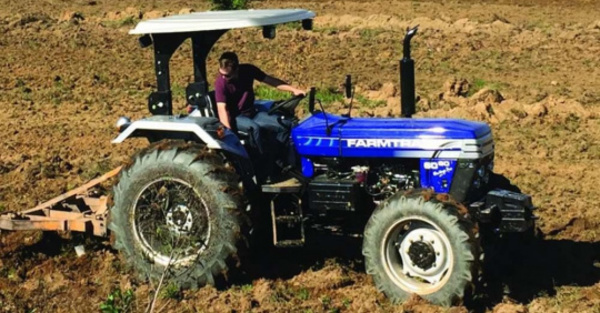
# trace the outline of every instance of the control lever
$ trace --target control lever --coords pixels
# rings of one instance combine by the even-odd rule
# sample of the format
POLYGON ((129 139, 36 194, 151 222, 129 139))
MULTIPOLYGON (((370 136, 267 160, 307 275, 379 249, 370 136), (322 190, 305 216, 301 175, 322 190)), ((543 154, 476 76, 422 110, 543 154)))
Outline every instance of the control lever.
POLYGON ((309 93, 309 112, 312 113, 313 113, 315 105, 315 95, 316 91, 315 87, 311 87, 309 93))

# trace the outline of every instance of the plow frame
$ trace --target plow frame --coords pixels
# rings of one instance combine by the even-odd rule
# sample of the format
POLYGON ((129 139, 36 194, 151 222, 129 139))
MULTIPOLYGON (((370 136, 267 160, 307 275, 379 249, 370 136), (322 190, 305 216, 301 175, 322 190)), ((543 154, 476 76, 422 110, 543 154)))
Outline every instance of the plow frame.
POLYGON ((104 237, 108 236, 107 222, 108 214, 108 196, 94 194, 89 190, 117 175, 120 171, 122 167, 118 167, 99 177, 92 180, 81 186, 56 197, 33 208, 18 212, 8 212, 0 214, 0 230, 16 231, 25 230, 60 231, 72 231, 88 233, 95 236, 104 237))

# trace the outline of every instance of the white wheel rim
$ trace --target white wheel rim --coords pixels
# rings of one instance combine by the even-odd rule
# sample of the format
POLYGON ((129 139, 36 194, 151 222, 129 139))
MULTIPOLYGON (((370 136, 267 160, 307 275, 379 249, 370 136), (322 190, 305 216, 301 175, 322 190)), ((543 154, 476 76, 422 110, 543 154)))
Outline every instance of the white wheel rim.
POLYGON ((421 216, 410 216, 398 220, 387 229, 380 249, 384 270, 393 283, 407 292, 422 295, 434 293, 443 287, 451 275, 453 264, 453 253, 451 244, 446 234, 434 223, 430 220, 421 216), (421 254, 409 253, 412 246, 415 251, 415 246, 426 247, 425 251, 433 251, 433 261, 431 254, 425 256, 421 254), (418 257, 427 257, 425 262, 418 257))

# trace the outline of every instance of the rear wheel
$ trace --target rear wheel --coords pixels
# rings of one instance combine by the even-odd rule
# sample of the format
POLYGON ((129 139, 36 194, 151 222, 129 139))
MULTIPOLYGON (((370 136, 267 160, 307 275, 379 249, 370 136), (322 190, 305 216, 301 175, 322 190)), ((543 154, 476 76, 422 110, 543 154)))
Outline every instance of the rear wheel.
POLYGON ((203 147, 181 143, 160 143, 137 155, 131 165, 122 171, 119 182, 114 191, 114 205, 111 211, 110 228, 115 237, 114 246, 121 251, 139 273, 152 279, 158 279, 165 273, 168 280, 178 286, 184 288, 201 286, 205 284, 215 284, 220 278, 227 278, 231 265, 239 263, 239 254, 246 248, 248 223, 242 209, 241 194, 235 173, 225 167, 221 158, 218 154, 203 147))
POLYGON ((363 253, 367 272, 372 276, 379 290, 383 292, 395 303, 403 301, 414 293, 435 304, 448 306, 460 301, 477 273, 479 248, 475 234, 476 230, 470 220, 464 217, 466 213, 459 205, 430 193, 407 195, 395 195, 381 204, 372 215, 365 229, 363 245, 363 253))

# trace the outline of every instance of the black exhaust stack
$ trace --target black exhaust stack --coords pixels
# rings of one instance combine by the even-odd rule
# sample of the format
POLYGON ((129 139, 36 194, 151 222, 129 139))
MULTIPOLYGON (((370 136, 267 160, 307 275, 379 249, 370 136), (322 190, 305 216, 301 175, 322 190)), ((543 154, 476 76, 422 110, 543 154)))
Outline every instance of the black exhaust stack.
POLYGON ((401 99, 401 116, 409 118, 416 112, 415 98, 416 100, 415 91, 415 84, 414 61, 410 55, 411 50, 410 47, 410 42, 412 38, 417 32, 418 26, 408 30, 404 39, 403 48, 403 58, 400 62, 401 99))

